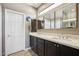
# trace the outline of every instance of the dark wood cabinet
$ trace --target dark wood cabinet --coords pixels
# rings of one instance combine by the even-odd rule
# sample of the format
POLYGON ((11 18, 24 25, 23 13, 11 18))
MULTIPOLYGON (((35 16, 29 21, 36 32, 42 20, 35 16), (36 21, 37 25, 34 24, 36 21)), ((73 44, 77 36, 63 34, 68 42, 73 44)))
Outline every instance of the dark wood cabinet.
POLYGON ((52 42, 46 40, 45 43, 45 56, 59 56, 60 51, 58 50, 60 50, 59 47, 60 45, 56 43, 52 42))
POLYGON ((63 45, 56 43, 45 40, 45 56, 79 56, 79 50, 74 48, 63 45))
POLYGON ((57 43, 56 48, 56 56, 60 56, 60 44, 57 43))
POLYGON ((30 46, 32 50, 33 48, 34 42, 33 44, 34 41, 33 36, 30 36, 30 46))
POLYGON ((79 56, 79 50, 78 50, 74 48, 62 45, 60 45, 60 55, 63 56, 79 56))
POLYGON ((79 56, 79 50, 77 49, 73 49, 73 56, 79 56))
POLYGON ((34 19, 32 19, 31 22, 31 32, 36 32, 37 30, 37 26, 38 28, 39 29, 43 29, 42 24, 41 25, 42 21, 34 19))
POLYGON ((38 55, 40 56, 44 56, 44 39, 38 38, 39 37, 30 36, 30 46, 33 51, 38 55))
POLYGON ((36 53, 37 53, 37 38, 33 36, 30 36, 30 45, 32 50, 36 53))
POLYGON ((38 50, 37 54, 40 56, 44 56, 44 39, 38 38, 37 41, 37 52, 38 50))
POLYGON ((45 41, 45 56, 55 56, 56 54, 56 44, 48 41, 45 41))
POLYGON ((31 32, 36 32, 37 31, 36 28, 36 19, 32 19, 31 22, 31 32))
POLYGON ((41 56, 79 56, 79 50, 74 48, 70 47, 60 44, 56 43, 46 40, 36 37, 32 36, 30 36, 30 46, 33 51, 38 55, 41 56))
POLYGON ((60 55, 63 56, 72 56, 73 54, 73 49, 69 47, 62 45, 60 45, 60 55))

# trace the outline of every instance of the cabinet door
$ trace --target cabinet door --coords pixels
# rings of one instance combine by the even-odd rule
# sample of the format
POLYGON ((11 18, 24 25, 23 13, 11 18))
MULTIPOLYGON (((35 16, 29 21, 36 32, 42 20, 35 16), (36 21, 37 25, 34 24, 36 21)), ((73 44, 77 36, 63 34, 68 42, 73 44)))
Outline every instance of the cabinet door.
POLYGON ((34 44, 33 42, 34 42, 33 36, 30 36, 30 46, 32 50, 34 44))
POLYGON ((56 56, 57 55, 56 50, 56 44, 52 42, 48 41, 45 41, 45 56, 56 56))
POLYGON ((73 54, 73 56, 79 56, 79 50, 77 49, 72 48, 73 54))
POLYGON ((37 39, 38 38, 34 37, 34 40, 33 45, 34 43, 33 50, 36 54, 37 52, 37 39))
POLYGON ((79 50, 77 49, 76 49, 69 47, 62 45, 60 46, 61 50, 61 56, 79 56, 79 50))
POLYGON ((61 53, 60 51, 61 56, 72 56, 73 54, 73 49, 69 47, 62 45, 60 47, 61 51, 60 49, 61 53))
POLYGON ((30 36, 30 45, 32 50, 36 53, 37 53, 37 38, 33 36, 30 36))
POLYGON ((57 44, 56 47, 56 56, 60 56, 60 44, 57 44))
POLYGON ((37 45, 37 52, 38 50, 37 54, 40 56, 44 56, 44 39, 38 38, 37 45))

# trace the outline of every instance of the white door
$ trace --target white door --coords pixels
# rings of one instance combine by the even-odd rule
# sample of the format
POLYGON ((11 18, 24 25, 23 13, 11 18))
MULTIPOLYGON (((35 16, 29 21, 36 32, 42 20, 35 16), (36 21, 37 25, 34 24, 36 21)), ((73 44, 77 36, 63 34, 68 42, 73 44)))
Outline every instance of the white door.
POLYGON ((12 54, 12 53, 20 51, 25 49, 25 31, 24 28, 25 30, 24 26, 25 22, 24 24, 24 15, 20 13, 10 10, 6 9, 5 12, 5 45, 6 55, 12 54))
POLYGON ((2 16, 1 5, 0 6, 0 57, 2 54, 2 16))

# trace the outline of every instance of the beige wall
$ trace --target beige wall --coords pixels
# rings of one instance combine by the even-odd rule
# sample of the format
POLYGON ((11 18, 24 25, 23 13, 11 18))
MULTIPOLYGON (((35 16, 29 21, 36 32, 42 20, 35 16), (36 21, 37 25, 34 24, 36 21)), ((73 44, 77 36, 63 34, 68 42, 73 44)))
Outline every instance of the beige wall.
POLYGON ((4 8, 12 9, 13 10, 24 13, 28 16, 31 16, 34 20, 36 17, 36 9, 33 8, 33 7, 26 5, 28 4, 22 3, 4 3, 2 4, 4 8))
POLYGON ((77 11, 78 9, 77 15, 78 19, 77 24, 78 29, 77 27, 78 32, 79 30, 79 2, 78 4, 77 8, 78 6, 77 11))
POLYGON ((29 22, 26 21, 25 24, 25 37, 26 35, 25 39, 26 37, 25 44, 25 48, 29 48, 30 47, 30 43, 29 40, 30 42, 29 35, 29 30, 30 32, 29 28, 29 24, 30 26, 29 22))
POLYGON ((2 16, 1 5, 0 6, 0 57, 2 54, 2 16))

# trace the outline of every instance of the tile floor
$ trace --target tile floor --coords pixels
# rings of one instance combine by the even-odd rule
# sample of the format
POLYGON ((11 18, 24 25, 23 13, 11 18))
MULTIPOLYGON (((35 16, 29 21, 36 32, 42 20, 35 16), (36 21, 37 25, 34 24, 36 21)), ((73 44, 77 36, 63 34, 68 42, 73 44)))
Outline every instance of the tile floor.
POLYGON ((17 52, 9 55, 7 56, 37 56, 37 54, 36 54, 30 49, 31 50, 23 51, 25 50, 17 52))

